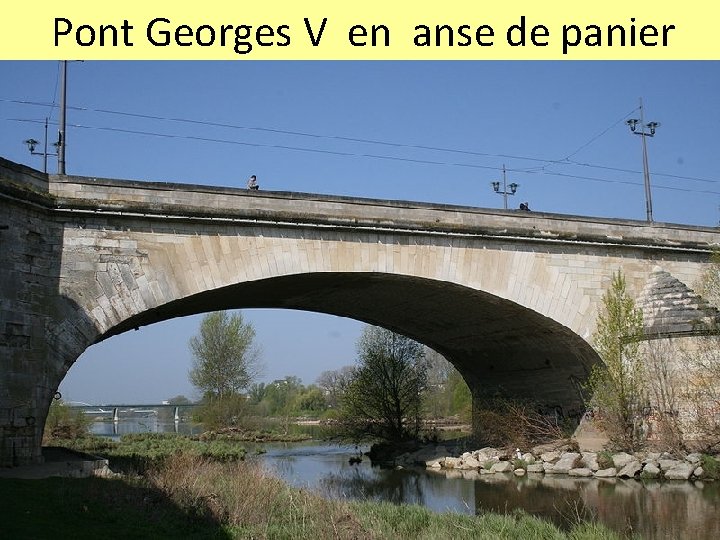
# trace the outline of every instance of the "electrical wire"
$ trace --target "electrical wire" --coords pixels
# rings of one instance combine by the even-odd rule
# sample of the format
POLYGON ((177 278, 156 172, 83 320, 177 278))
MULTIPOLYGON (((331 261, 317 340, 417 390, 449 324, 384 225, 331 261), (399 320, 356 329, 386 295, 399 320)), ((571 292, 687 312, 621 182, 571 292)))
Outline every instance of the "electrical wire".
MULTIPOLYGON (((211 143, 226 144, 262 148, 269 148, 332 155, 344 157, 358 157, 428 165, 451 166, 498 171, 503 170, 498 167, 468 163, 430 160, 366 153, 348 152, 306 147, 252 142, 187 135, 180 135, 102 126, 93 126, 78 124, 68 124, 69 127, 82 129, 115 132, 124 134, 148 136, 170 139, 192 140, 211 143)), ((507 168, 507 172, 524 172, 528 174, 538 174, 578 180, 612 184, 619 184, 635 186, 643 186, 643 182, 602 178, 539 170, 535 171, 507 168)), ((708 190, 698 190, 655 184, 654 188, 693 193, 700 193, 720 195, 720 192, 708 190)), ((45 122, 40 120, 9 118, 5 120, 18 122, 39 124, 45 122)))
MULTIPOLYGON (((254 131, 310 138, 376 145, 397 148, 448 153, 471 156, 497 158, 527 161, 546 164, 542 167, 522 169, 506 169, 512 172, 535 172, 546 169, 548 165, 578 166, 588 168, 593 168, 633 174, 642 174, 641 171, 615 168, 596 164, 573 161, 569 159, 594 142, 634 112, 636 107, 563 159, 547 159, 511 154, 501 154, 426 145, 419 145, 361 138, 322 134, 262 127, 241 125, 183 118, 177 118, 104 109, 97 109, 85 107, 69 106, 67 109, 84 112, 90 112, 149 120, 162 121, 221 128, 254 131)), ((653 176, 710 183, 718 183, 720 180, 653 172, 653 176)), ((37 106, 48 106, 48 103, 33 101, 0 98, 0 102, 37 106)), ((346 155, 346 153, 314 150, 303 147, 302 151, 346 155)), ((265 145, 271 147, 299 150, 297 147, 287 147, 280 145, 265 145)), ((222 140, 207 139, 207 142, 231 142, 222 140)), ((496 167, 487 167, 477 166, 477 168, 500 170, 496 167)), ((139 132, 138 134, 154 135, 149 132, 139 132)), ((432 164, 440 164, 440 162, 428 162, 432 164)), ((162 134, 153 134, 157 136, 167 136, 162 134)), ((377 157, 368 154, 366 157, 377 157)), ((113 128, 119 132, 121 128, 113 128)), ((242 143, 246 145, 252 145, 252 143, 242 143)), ((417 163, 425 163, 422 159, 417 163)), ((352 153, 347 155, 359 155, 352 153)))

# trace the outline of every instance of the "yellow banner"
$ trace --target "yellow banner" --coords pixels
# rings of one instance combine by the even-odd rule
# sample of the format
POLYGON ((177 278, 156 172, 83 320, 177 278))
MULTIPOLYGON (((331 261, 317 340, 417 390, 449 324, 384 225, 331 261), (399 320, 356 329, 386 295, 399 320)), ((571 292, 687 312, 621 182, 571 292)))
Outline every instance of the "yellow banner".
POLYGON ((35 0, 31 2, 5 2, 0 20, 0 59, 83 59, 172 60, 176 59, 315 60, 461 60, 556 59, 589 60, 720 59, 717 25, 719 7, 713 2, 690 0, 679 4, 646 0, 590 2, 560 0, 495 2, 366 0, 359 2, 277 0, 260 2, 137 0, 110 3, 81 0, 35 0))

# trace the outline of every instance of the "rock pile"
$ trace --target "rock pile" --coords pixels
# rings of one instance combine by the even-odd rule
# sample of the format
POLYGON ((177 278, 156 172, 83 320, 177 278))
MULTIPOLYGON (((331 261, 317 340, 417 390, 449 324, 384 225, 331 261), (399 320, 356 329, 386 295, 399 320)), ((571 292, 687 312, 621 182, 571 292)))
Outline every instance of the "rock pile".
POLYGON ((707 476, 701 465, 701 454, 696 453, 687 455, 684 459, 678 459, 667 453, 640 453, 578 452, 567 449, 551 450, 538 447, 527 453, 505 451, 489 447, 456 455, 444 445, 425 447, 419 450, 402 454, 395 459, 395 467, 424 466, 429 469, 442 470, 476 471, 480 474, 513 473, 517 475, 532 474, 561 474, 578 477, 608 478, 612 477, 629 478, 677 480, 706 479, 707 476))

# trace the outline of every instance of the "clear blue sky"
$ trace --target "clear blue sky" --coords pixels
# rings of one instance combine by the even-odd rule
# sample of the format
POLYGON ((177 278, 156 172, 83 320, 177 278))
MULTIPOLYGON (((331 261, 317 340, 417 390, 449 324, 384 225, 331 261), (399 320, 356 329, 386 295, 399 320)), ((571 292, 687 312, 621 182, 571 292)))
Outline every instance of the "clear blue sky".
MULTIPOLYGON (((509 168, 508 179, 521 185, 510 206, 528 201, 532 210, 584 215, 645 219, 639 137, 631 135, 623 120, 637 115, 638 97, 644 97, 647 119, 662 123, 655 138, 648 141, 655 221, 717 226, 720 215, 720 62, 230 62, 86 62, 69 64, 67 173, 71 174, 243 187, 249 174, 257 174, 262 189, 284 190, 499 207, 503 199, 491 191, 490 182, 500 178, 503 163, 509 168)), ((197 331, 199 316, 150 326, 91 347, 72 369, 60 388, 67 398, 89 402, 156 401, 181 393, 194 394, 186 375, 191 361, 186 340, 197 331)), ((265 381, 294 374, 310 384, 321 371, 352 363, 361 323, 329 316, 274 310, 244 311, 256 328, 266 366, 265 381)), ((43 118, 58 119, 58 62, 0 62, 0 156, 41 169, 41 158, 30 156, 22 140, 43 135, 43 118), (51 105, 17 104, 18 100, 51 105)))

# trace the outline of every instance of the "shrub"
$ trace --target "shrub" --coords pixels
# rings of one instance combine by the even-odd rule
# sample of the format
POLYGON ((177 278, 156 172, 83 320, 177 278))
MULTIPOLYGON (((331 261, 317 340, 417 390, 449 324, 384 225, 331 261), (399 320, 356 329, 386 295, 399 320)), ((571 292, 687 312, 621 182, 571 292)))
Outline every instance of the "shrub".
POLYGON ((194 415, 195 420, 202 423, 206 429, 212 430, 229 427, 233 427, 246 426, 249 413, 251 408, 248 403, 246 398, 241 395, 231 395, 225 396, 221 399, 215 398, 210 399, 197 408, 194 415))
POLYGON ((614 467, 614 462, 612 456, 612 451, 604 450, 597 453, 597 458, 598 466, 602 469, 606 469, 614 467))
POLYGON ((708 479, 716 480, 720 480, 720 461, 714 457, 706 454, 703 454, 701 458, 701 465, 703 469, 705 477, 708 479))
POLYGON ((61 399, 57 401, 53 400, 48 413, 43 436, 45 442, 51 441, 55 444, 57 440, 81 438, 87 435, 90 420, 81 410, 69 408, 61 399))
POLYGON ((528 402, 501 398, 487 399, 476 405, 474 422, 478 429, 478 436, 484 444, 496 447, 510 446, 515 447, 529 447, 536 444, 564 438, 563 427, 557 423, 555 419, 541 414, 535 404, 528 402))

